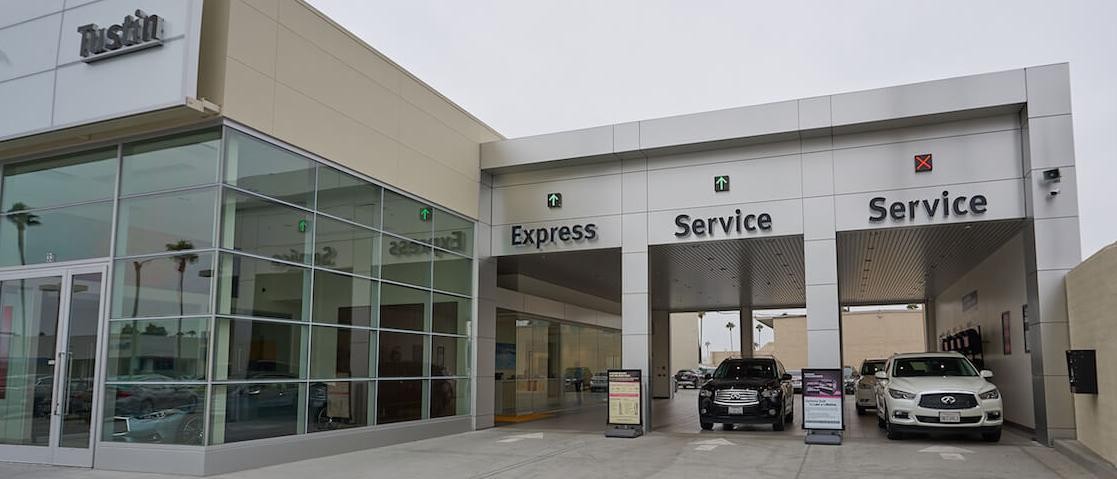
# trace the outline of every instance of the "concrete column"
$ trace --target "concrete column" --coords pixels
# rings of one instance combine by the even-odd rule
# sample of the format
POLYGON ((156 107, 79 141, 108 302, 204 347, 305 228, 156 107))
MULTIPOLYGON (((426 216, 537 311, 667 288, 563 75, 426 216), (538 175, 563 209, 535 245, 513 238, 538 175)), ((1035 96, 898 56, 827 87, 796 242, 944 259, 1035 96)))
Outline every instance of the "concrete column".
MULTIPOLYGON (((803 206, 805 281, 805 291, 807 315, 807 362, 809 367, 830 368, 841 367, 840 311, 838 297, 836 236, 835 227, 835 206, 833 184, 833 167, 832 140, 830 136, 803 138, 803 206)), ((827 103, 825 110, 830 111, 827 103)))
POLYGON ((1052 446, 1055 439, 1075 437, 1075 419, 1065 360, 1065 350, 1070 348, 1065 281, 1066 274, 1081 261, 1068 64, 1059 64, 1026 69, 1028 104, 1022 117, 1024 138, 1024 175, 1026 210, 1031 221, 1025 232, 1025 254, 1027 277, 1028 319, 1031 336, 1032 381, 1037 441, 1052 446), (1044 171, 1059 169, 1060 179, 1056 181, 1044 179, 1044 171))
POLYGON ((651 331, 652 335, 651 364, 652 368, 651 389, 652 397, 656 399, 669 399, 673 396, 671 362, 670 314, 666 311, 652 310, 651 315, 651 331))
POLYGON ((473 350, 474 378, 472 386, 474 403, 474 429, 483 429, 494 426, 495 387, 496 297, 497 283, 497 259, 492 257, 491 232, 492 192, 490 175, 482 175, 482 183, 480 191, 480 209, 479 219, 475 231, 475 253, 474 272, 476 280, 474 287, 473 333, 475 342, 473 350))
POLYGON ((931 352, 937 352, 940 348, 939 339, 937 333, 937 322, 935 314, 936 309, 933 298, 925 301, 924 306, 924 317, 925 335, 926 351, 931 352))
POLYGON ((751 306, 740 306, 739 313, 739 328, 741 351, 741 358, 749 358, 753 357, 755 351, 753 347, 754 337, 755 331, 752 326, 752 321, 753 311, 751 306))
POLYGON ((642 371, 644 396, 643 401, 644 424, 645 432, 650 432, 652 423, 651 404, 652 395, 650 385, 652 374, 650 350, 651 344, 651 316, 648 271, 649 267, 648 243, 647 188, 646 160, 641 159, 623 161, 622 196, 622 303, 622 367, 626 369, 638 369, 642 371))

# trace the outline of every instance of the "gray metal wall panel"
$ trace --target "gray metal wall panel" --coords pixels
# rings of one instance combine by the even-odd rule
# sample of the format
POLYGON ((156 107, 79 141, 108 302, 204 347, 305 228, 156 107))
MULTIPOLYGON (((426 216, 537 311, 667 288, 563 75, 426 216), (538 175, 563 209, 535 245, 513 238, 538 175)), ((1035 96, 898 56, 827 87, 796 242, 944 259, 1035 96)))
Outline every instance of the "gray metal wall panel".
POLYGON ((922 188, 849 194, 836 196, 835 211, 836 230, 843 231, 882 228, 916 226, 936 224, 995 220, 1025 217, 1023 184, 1021 180, 1016 179, 1000 180, 1000 181, 946 185, 922 188), (942 198, 941 194, 944 190, 949 192, 950 201, 963 196, 971 198, 975 195, 983 195, 988 199, 987 211, 982 215, 968 214, 960 217, 952 213, 948 217, 943 217, 941 202, 934 217, 928 218, 925 213, 923 205, 917 205, 917 216, 913 219, 906 216, 901 220, 894 220, 890 216, 879 222, 870 221, 870 200, 875 197, 885 197, 883 206, 888 209, 893 202, 903 202, 907 207, 907 202, 927 199, 932 202, 937 198, 942 198))

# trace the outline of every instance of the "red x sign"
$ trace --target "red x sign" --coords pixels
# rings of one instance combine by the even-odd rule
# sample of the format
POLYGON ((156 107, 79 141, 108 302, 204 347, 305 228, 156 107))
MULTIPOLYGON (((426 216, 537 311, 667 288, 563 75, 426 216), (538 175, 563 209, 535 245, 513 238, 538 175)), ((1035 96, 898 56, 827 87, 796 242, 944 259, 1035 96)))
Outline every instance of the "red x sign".
POLYGON ((922 155, 914 155, 915 172, 928 172, 932 171, 933 166, 932 159, 932 154, 926 154, 922 155))

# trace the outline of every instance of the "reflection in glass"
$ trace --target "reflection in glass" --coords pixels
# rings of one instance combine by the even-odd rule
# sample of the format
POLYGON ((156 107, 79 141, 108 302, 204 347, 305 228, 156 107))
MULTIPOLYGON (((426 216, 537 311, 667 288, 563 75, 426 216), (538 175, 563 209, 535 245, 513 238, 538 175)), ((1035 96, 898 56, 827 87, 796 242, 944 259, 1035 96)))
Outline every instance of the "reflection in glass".
POLYGON ((212 247, 214 222, 214 203, 216 199, 216 189, 210 188, 168 194, 120 200, 116 250, 118 255, 125 256, 188 249, 203 249, 212 247))
POLYGON ((380 327, 392 329, 424 330, 430 297, 430 292, 386 283, 381 283, 380 327))
POLYGON ((198 252, 119 260, 114 264, 114 279, 112 317, 117 318, 127 318, 161 316, 176 316, 205 314, 210 312, 210 282, 212 278, 214 256, 212 252, 198 252))
POLYGON ((72 448, 90 448, 94 387, 97 353, 97 332, 101 315, 102 273, 96 273, 73 275, 72 281, 66 348, 63 384, 64 400, 62 407, 62 428, 59 446, 72 448))
MULTIPOLYGON (((292 262, 305 263, 310 262, 312 231, 312 214, 302 210, 235 191, 231 189, 225 189, 222 207, 221 247, 292 262)), ((315 253, 316 259, 326 262, 333 255, 327 252, 315 253)))
POLYGON ((4 165, 0 192, 0 208, 5 212, 43 208, 112 198, 116 174, 116 147, 103 149, 46 159, 4 165))
POLYGON ((472 310, 471 299, 435 293, 433 297, 432 312, 432 331, 440 333, 469 335, 469 327, 472 310))
POLYGON ((282 263, 272 262, 251 257, 222 253, 220 257, 218 292, 218 314, 227 314, 297 320, 305 320, 308 315, 310 270, 282 263))
POLYGON ((208 343, 209 343, 209 318, 180 318, 174 319, 124 321, 113 321, 109 323, 107 377, 109 381, 184 381, 205 380, 208 343))
POLYGON ((385 235, 383 240, 382 255, 381 277, 390 280, 429 288, 431 277, 431 248, 411 241, 385 235))
POLYGON ((320 253, 315 256, 315 265, 321 267, 368 276, 377 276, 379 272, 379 246, 381 233, 318 215, 315 227, 315 247, 320 253))
POLYGON ((9 266, 58 262, 109 256, 109 242, 112 220, 112 201, 101 202, 53 209, 11 213, 0 216, 0 266, 9 266))
POLYGON ((430 376, 465 376, 469 374, 468 368, 469 352, 467 338, 440 336, 432 336, 432 347, 430 369, 430 376))
POLYGON ((183 187, 215 183, 217 178, 221 134, 219 130, 208 130, 124 145, 121 175, 121 195, 127 195, 183 187))
POLYGON ((378 286, 376 281, 317 270, 314 273, 314 309, 313 322, 321 323, 370 327, 375 325, 375 310, 373 306, 377 304, 378 286))
POLYGON ((431 242, 433 216, 435 212, 430 206, 389 190, 384 190, 383 230, 424 242, 431 242))
POLYGON ((356 378, 369 377, 370 369, 370 349, 375 346, 370 341, 370 331, 361 329, 326 327, 314 326, 312 333, 312 342, 310 364, 312 378, 326 379, 341 378, 356 378))
POLYGON ((378 365, 379 377, 420 377, 424 375, 424 352, 426 340, 426 336, 416 334, 400 333, 381 331, 379 335, 379 358, 378 365))
POLYGON ((473 223, 450 213, 436 209, 433 216, 433 224, 434 230, 432 242, 434 246, 468 256, 472 256, 473 250, 473 223))
POLYGON ((105 407, 102 440, 115 442, 202 445, 204 426, 203 418, 204 410, 205 386, 189 384, 163 384, 153 385, 131 384, 110 384, 105 385, 105 407))
POLYGON ((0 413, 0 444, 48 446, 53 400, 53 391, 60 297, 62 282, 61 277, 45 277, 0 282, 0 413))
POLYGON ((472 259, 460 257, 445 253, 436 252, 433 269, 434 289, 468 295, 472 293, 472 259))
POLYGON ((220 444, 296 434, 304 432, 306 423, 305 408, 306 385, 302 383, 255 383, 243 384, 213 385, 211 439, 210 444, 220 444))
POLYGON ((469 404, 470 399, 469 392, 469 381, 465 379, 435 379, 430 381, 431 386, 430 397, 430 417, 433 418, 460 415, 466 415, 470 413, 469 404))
POLYGON ((304 367, 306 363, 306 326, 292 324, 218 317, 216 322, 214 359, 215 365, 214 377, 218 380, 280 380, 305 378, 304 367))
POLYGON ((369 425, 368 418, 369 383, 361 381, 351 382, 312 382, 309 387, 308 420, 308 432, 325 431, 365 426, 369 425))
POLYGON ((380 208, 381 188, 350 175, 324 165, 319 165, 317 202, 319 211, 368 226, 380 228, 380 208))
POLYGON ((385 424, 406 421, 418 420, 422 418, 423 406, 423 380, 382 380, 377 382, 377 398, 376 402, 377 412, 377 424, 385 424))
POLYGON ((228 184, 304 207, 313 208, 313 192, 315 184, 315 167, 312 161, 273 145, 233 130, 227 130, 226 150, 225 180, 228 184))

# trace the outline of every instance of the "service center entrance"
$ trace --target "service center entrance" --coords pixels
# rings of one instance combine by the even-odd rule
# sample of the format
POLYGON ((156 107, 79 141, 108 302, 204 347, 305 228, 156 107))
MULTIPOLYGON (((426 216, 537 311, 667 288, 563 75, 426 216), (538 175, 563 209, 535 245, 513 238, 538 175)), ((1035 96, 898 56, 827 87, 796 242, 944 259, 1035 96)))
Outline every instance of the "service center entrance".
POLYGON ((91 467, 93 456, 93 416, 100 403, 95 391, 98 328, 102 325, 105 267, 97 265, 67 268, 41 269, 0 274, 0 461, 26 462, 91 467))

